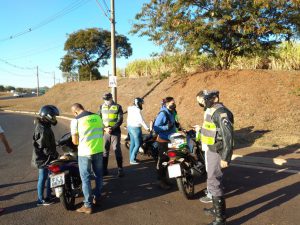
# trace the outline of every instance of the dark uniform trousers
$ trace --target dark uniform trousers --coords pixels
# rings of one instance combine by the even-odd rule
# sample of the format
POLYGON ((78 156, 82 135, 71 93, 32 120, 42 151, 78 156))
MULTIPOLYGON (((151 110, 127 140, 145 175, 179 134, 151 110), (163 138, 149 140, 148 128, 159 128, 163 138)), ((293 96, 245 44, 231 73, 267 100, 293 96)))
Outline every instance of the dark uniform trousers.
POLYGON ((220 197, 224 195, 223 176, 224 169, 221 169, 221 165, 220 164, 221 160, 221 156, 216 152, 210 151, 212 150, 208 150, 206 151, 207 155, 207 163, 208 161, 207 168, 207 188, 210 193, 215 197, 220 197))
POLYGON ((109 134, 105 133, 104 136, 105 150, 103 154, 104 157, 108 157, 110 149, 112 149, 115 153, 116 158, 122 158, 122 155, 120 143, 121 137, 121 133, 113 134, 109 134))

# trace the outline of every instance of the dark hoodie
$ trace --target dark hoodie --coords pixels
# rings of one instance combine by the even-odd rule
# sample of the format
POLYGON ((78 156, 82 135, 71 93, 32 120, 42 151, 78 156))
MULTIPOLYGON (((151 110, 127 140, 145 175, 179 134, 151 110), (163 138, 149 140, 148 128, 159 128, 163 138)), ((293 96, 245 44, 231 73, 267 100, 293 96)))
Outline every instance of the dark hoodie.
POLYGON ((56 150, 55 136, 51 128, 51 124, 47 122, 42 121, 40 118, 36 118, 35 121, 35 128, 33 136, 33 147, 32 162, 31 162, 33 167, 39 168, 43 168, 48 165, 50 161, 54 160, 58 158, 58 153, 56 150))

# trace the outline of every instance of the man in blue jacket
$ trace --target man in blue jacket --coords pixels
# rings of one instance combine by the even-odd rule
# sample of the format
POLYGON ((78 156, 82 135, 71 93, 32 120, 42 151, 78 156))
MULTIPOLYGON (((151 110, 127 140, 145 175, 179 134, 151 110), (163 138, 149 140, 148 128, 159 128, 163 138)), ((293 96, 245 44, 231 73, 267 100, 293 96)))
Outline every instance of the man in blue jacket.
POLYGON ((159 148, 159 153, 157 165, 157 171, 158 175, 159 185, 161 188, 166 190, 170 189, 170 186, 167 181, 166 176, 166 168, 162 166, 162 163, 168 160, 165 154, 167 152, 168 148, 169 136, 174 133, 176 133, 175 116, 174 111, 176 107, 174 98, 172 97, 168 97, 166 98, 165 99, 165 104, 161 109, 161 110, 158 114, 154 123, 154 130, 158 135, 157 140, 159 148))

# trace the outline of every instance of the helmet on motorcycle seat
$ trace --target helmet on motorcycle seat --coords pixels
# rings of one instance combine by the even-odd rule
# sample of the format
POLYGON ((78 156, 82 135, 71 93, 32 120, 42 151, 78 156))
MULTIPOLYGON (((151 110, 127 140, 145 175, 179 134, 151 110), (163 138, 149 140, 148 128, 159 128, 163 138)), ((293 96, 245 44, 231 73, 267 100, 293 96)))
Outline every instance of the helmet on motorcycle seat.
POLYGON ((144 104, 144 100, 142 98, 138 97, 134 99, 134 105, 138 107, 138 108, 142 110, 142 104, 144 104))
POLYGON ((110 93, 105 93, 102 97, 102 99, 108 101, 112 99, 112 94, 110 93))
POLYGON ((56 115, 57 116, 59 116, 59 111, 57 107, 53 105, 46 105, 42 107, 41 108, 39 111, 39 116, 44 120, 48 122, 53 125, 56 125, 57 123, 56 115))

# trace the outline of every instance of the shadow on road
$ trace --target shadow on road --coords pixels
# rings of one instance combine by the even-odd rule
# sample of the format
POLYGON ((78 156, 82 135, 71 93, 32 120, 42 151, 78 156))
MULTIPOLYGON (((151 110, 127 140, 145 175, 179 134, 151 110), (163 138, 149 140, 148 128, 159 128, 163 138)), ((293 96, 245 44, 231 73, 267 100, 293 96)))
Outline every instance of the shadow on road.
POLYGON ((253 218, 254 218, 260 214, 279 206, 287 202, 300 194, 299 193, 300 182, 295 183, 287 186, 265 195, 258 198, 245 204, 237 206, 238 207, 231 208, 228 210, 228 214, 236 214, 251 207, 258 205, 264 204, 264 205, 255 210, 248 214, 237 219, 232 220, 229 224, 236 224, 236 225, 245 223, 249 220, 253 218))

